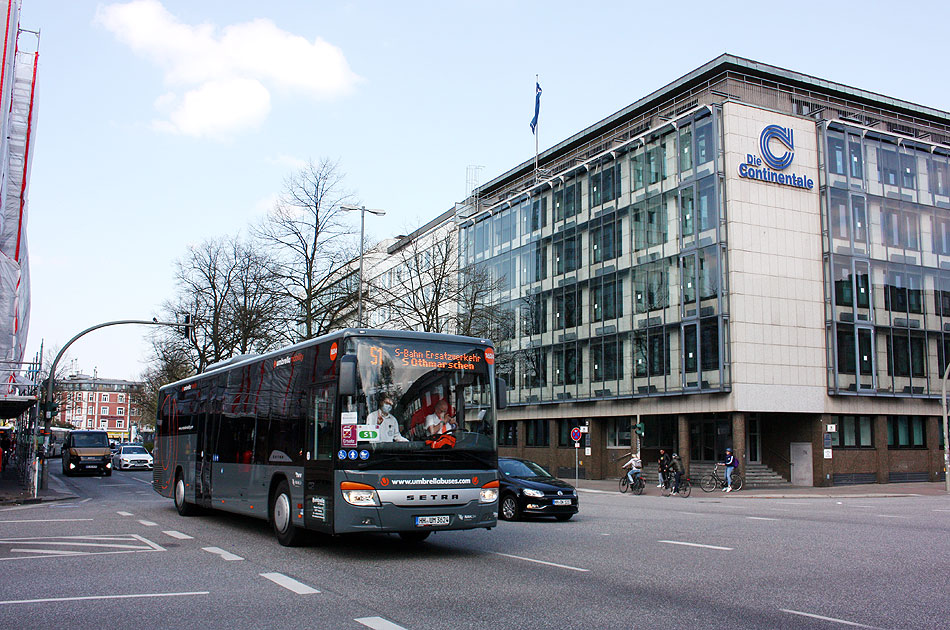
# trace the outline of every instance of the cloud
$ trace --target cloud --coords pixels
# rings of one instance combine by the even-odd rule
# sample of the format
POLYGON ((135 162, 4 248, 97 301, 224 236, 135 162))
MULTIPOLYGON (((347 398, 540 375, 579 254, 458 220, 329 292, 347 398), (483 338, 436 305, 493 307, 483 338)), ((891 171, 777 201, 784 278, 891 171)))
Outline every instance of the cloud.
POLYGON ((171 91, 156 99, 156 106, 167 116, 153 125, 158 129, 192 136, 221 138, 259 125, 270 111, 270 91, 274 89, 289 93, 300 93, 315 100, 330 100, 350 93, 360 79, 350 68, 341 50, 318 37, 312 41, 280 29, 270 20, 260 19, 219 28, 211 24, 188 25, 182 23, 157 0, 135 0, 131 2, 101 6, 97 11, 95 21, 109 31, 121 42, 162 69, 165 83, 171 91))

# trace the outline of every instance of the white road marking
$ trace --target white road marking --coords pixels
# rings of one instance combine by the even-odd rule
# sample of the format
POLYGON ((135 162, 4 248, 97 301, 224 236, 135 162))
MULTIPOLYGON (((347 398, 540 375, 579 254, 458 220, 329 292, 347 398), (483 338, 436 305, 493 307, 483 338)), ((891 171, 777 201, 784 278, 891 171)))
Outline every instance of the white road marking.
POLYGON ((684 511, 678 511, 677 513, 685 515, 698 516, 707 516, 707 514, 684 511))
POLYGON ((591 570, 587 569, 581 568, 534 559, 498 552, 489 552, 496 555, 540 564, 582 572, 588 572, 591 570))
POLYGON ((90 600, 113 599, 147 598, 164 597, 172 597, 202 595, 208 595, 210 591, 198 591, 194 592, 151 593, 141 594, 112 595, 94 596, 89 596, 67 597, 20 600, 12 600, 0 601, 0 605, 19 604, 44 603, 74 601, 90 600))
POLYGON ((231 561, 244 560, 244 558, 229 552, 217 547, 205 547, 201 549, 210 553, 220 555, 224 560, 231 561))
POLYGON ((932 511, 939 512, 950 512, 950 509, 935 509, 932 511))
POLYGON ((780 611, 791 614, 832 622, 855 627, 866 628, 874 628, 876 627, 854 622, 814 614, 786 609, 780 609, 780 611))
MULTIPOLYGON (((49 507, 49 504, 35 503, 37 504, 31 504, 19 506, 0 509, 0 511, 15 511, 27 509, 31 509, 39 507, 49 507)), ((63 507, 63 505, 57 505, 54 507, 63 507)))
POLYGON ((0 520, 0 523, 37 523, 60 522, 92 521, 92 518, 77 518, 75 519, 29 519, 7 520, 0 520))
POLYGON ((149 527, 153 526, 157 526, 157 523, 151 521, 145 520, 141 520, 141 518, 138 522, 145 526, 149 526, 149 527))
POLYGON ((87 498, 80 501, 79 503, 84 503, 88 502, 92 500, 91 496, 90 498, 87 498))
POLYGON ((57 536, 53 537, 27 537, 0 539, 0 545, 23 543, 47 547, 46 549, 18 547, 11 547, 10 552, 30 553, 39 555, 1 557, 0 561, 5 561, 83 555, 102 555, 159 551, 166 551, 159 545, 138 535, 129 534, 124 535, 57 536), (107 549, 107 551, 99 551, 95 549, 107 549))
POLYGON ((355 621, 374 630, 407 630, 402 626, 398 625, 380 617, 368 617, 364 618, 357 618, 355 621))
POLYGON ((774 518, 762 517, 749 516, 745 518, 752 520, 773 521, 780 521, 781 519, 774 518))
POLYGON ((259 575, 279 585, 300 595, 309 594, 320 593, 320 591, 280 573, 272 572, 270 573, 261 573, 259 575))
POLYGON ((163 530, 163 533, 169 536, 180 540, 193 539, 193 537, 189 535, 179 532, 175 530, 163 530))
POLYGON ((117 514, 128 517, 133 516, 133 514, 125 511, 118 511, 117 514))
POLYGON ((577 491, 580 492, 599 494, 618 494, 620 490, 614 491, 610 491, 591 489, 582 489, 578 488, 577 491))
POLYGON ((133 480, 148 485, 152 485, 152 481, 148 481, 140 479, 136 477, 132 477, 133 480))
POLYGON ((875 516, 883 518, 894 518, 905 519, 910 518, 909 516, 897 515, 878 514, 875 516))
POLYGON ((718 550, 735 550, 730 547, 717 546, 695 543, 679 541, 664 540, 660 540, 657 542, 668 544, 687 546, 711 549, 718 550))

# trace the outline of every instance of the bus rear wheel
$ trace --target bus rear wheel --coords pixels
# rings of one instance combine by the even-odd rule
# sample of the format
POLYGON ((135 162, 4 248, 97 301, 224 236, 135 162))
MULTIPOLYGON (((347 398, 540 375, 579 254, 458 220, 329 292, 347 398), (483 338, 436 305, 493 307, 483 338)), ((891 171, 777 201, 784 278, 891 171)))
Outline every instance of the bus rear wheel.
POLYGON ((297 546, 303 541, 303 530, 292 523, 292 503, 288 485, 286 481, 281 481, 274 492, 271 505, 271 522, 276 537, 279 543, 284 546, 297 546))
POLYGON ((197 508, 194 504, 188 503, 185 499, 185 483, 181 472, 178 472, 175 477, 174 492, 174 498, 175 506, 180 516, 191 516, 197 513, 197 508))

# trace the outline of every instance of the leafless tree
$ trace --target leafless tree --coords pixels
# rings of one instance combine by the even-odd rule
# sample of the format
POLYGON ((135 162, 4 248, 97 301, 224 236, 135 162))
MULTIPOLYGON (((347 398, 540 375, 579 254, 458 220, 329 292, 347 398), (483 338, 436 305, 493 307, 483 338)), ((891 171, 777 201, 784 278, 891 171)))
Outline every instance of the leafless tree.
POLYGON ((144 384, 144 389, 140 401, 143 424, 151 426, 156 415, 158 392, 163 385, 183 379, 196 373, 192 357, 187 348, 183 336, 180 343, 168 343, 168 338, 153 334, 152 339, 153 354, 149 364, 141 378, 144 384))
MULTIPOLYGON (((509 325, 505 312, 498 308, 495 302, 505 280, 494 278, 489 267, 483 264, 474 264, 460 271, 459 276, 458 306, 455 327, 457 334, 491 339, 499 338, 509 325)), ((512 330, 505 338, 510 338, 513 334, 512 330)))
POLYGON ((285 311, 280 332, 287 343, 315 337, 338 326, 358 296, 341 282, 356 256, 359 248, 348 243, 352 232, 343 221, 340 205, 350 200, 350 195, 342 189, 343 176, 337 163, 325 159, 318 163, 311 162, 288 178, 282 195, 264 221, 254 229, 254 235, 273 255, 272 272, 279 283, 278 298, 290 307, 285 311))

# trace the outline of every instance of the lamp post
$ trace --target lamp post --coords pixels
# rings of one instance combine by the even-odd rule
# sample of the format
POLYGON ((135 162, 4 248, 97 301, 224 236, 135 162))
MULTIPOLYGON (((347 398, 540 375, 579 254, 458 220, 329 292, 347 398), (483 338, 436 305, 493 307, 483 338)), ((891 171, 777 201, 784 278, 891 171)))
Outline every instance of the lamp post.
POLYGON ((362 328, 362 312, 363 292, 362 287, 363 269, 365 213, 369 212, 378 216, 384 216, 386 211, 379 209, 371 209, 364 206, 344 205, 339 206, 342 211, 356 211, 360 212, 361 225, 360 238, 359 275, 358 276, 358 319, 357 326, 362 328))
POLYGON ((942 382, 942 396, 941 400, 942 412, 942 426, 944 445, 944 459, 945 481, 946 491, 950 494, 950 430, 948 430, 947 390, 947 381, 950 376, 950 361, 944 372, 942 382))

